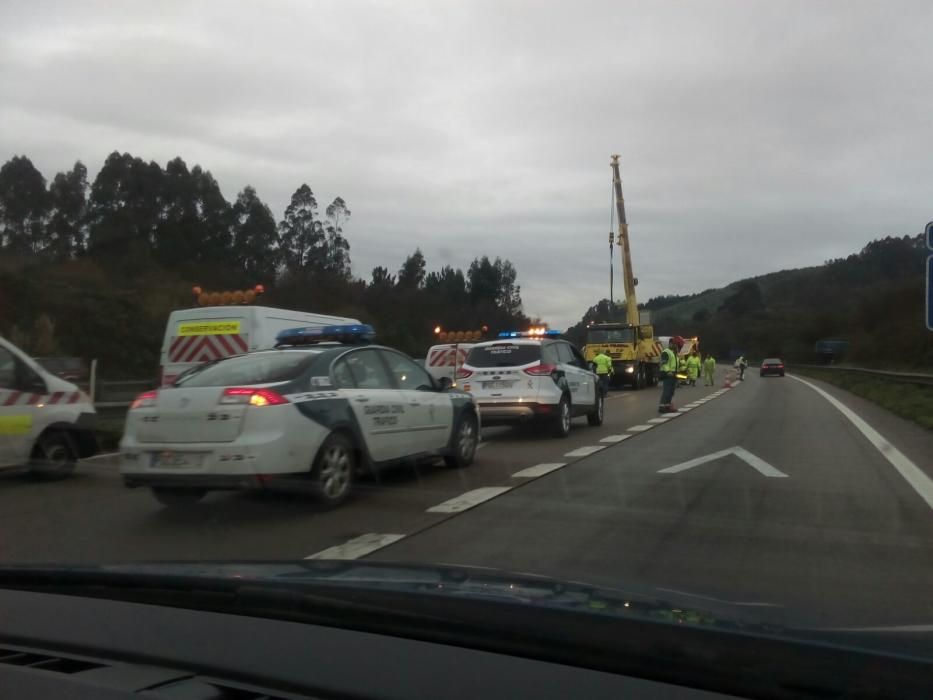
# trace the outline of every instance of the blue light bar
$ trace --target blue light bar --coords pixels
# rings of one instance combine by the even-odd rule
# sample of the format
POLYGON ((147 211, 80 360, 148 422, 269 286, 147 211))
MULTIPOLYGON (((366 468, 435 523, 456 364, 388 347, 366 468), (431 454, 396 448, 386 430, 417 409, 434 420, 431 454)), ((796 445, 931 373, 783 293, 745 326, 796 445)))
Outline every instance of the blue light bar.
POLYGON ((362 344, 367 343, 373 339, 375 335, 373 327, 367 324, 344 324, 336 325, 305 327, 287 329, 279 332, 276 337, 276 345, 289 345, 312 344, 328 342, 337 342, 351 344, 362 344))
POLYGON ((561 331, 554 329, 537 329, 529 331, 504 331, 499 333, 497 337, 504 338, 530 338, 553 337, 561 335, 561 331))

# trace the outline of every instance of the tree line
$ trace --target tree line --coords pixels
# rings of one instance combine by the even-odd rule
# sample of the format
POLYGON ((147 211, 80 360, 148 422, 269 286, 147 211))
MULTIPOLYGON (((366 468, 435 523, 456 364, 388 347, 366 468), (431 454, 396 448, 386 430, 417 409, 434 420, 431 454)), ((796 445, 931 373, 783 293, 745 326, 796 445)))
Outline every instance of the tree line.
POLYGON ((215 291, 263 284, 267 291, 260 304, 359 318, 376 326, 380 341, 422 357, 438 324, 448 330, 499 329, 526 324, 515 266, 508 260, 479 255, 464 269, 447 266, 431 271, 420 247, 409 253, 398 265, 377 265, 365 279, 354 275, 345 228, 352 217, 348 203, 339 195, 323 207, 308 184, 299 185, 279 221, 251 185, 243 188, 232 203, 226 200, 211 172, 176 157, 164 166, 126 153, 111 152, 92 182, 81 162, 47 180, 27 156, 14 156, 0 168, 0 331, 36 354, 63 354, 99 359, 106 373, 115 376, 144 376, 155 371, 166 318, 171 310, 194 305, 190 288, 196 284, 215 291))

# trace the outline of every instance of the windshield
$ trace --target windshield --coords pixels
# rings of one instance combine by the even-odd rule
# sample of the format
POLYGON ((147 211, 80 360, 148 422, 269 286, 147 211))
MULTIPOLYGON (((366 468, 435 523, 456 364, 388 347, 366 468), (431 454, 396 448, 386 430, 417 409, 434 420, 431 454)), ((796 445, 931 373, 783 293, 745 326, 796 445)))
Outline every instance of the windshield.
MULTIPOLYGON (((692 631, 724 625, 758 634, 838 642, 838 630, 859 630, 856 646, 933 658, 933 9, 933 1, 744 3, 739 0, 375 2, 74 2, 0 2, 0 564, 105 565, 354 561, 369 575, 432 582, 417 595, 501 596, 502 591, 445 572, 442 587, 416 567, 444 565, 542 577, 621 592, 601 609, 596 594, 568 612, 567 625, 587 629, 588 614, 623 619, 636 597, 692 631)), ((663 647, 657 668, 679 663, 678 649, 663 647)))
POLYGON ((606 343, 635 343, 635 329, 587 329, 586 334, 586 342, 595 344, 606 343))
POLYGON ((292 352, 267 352, 229 358, 183 376, 177 381, 177 385, 187 388, 217 386, 252 385, 282 382, 294 379, 306 369, 314 360, 318 352, 312 350, 292 352))
POLYGON ((539 345, 509 343, 505 342, 471 349, 464 363, 476 367, 498 367, 521 366, 541 360, 541 349, 539 345))

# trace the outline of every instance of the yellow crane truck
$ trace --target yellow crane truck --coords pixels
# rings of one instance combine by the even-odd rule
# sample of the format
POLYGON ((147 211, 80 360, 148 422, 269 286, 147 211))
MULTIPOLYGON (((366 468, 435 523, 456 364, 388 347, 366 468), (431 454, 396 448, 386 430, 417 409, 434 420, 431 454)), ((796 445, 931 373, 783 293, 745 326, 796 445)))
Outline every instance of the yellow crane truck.
MULTIPOLYGON (((626 312, 626 322, 592 322, 587 326, 586 333, 585 357, 590 363, 599 352, 604 352, 613 360, 613 381, 615 385, 627 384, 636 389, 657 385, 662 346, 655 337, 653 326, 648 323, 641 323, 635 291, 637 280, 633 274, 630 246, 619 167, 619 155, 612 155, 610 164, 612 171, 615 206, 619 224, 617 242, 621 252, 626 312)), ((610 231, 610 248, 614 233, 610 231)))

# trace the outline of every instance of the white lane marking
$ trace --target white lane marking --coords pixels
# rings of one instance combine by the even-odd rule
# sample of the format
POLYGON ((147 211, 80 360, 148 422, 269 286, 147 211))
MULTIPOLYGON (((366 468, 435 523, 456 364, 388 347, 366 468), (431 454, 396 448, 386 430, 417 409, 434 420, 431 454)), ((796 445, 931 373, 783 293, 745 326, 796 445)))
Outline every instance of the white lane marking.
POLYGON ((511 475, 514 478, 535 478, 551 472, 562 467, 566 466, 566 463, 543 463, 519 471, 511 475))
POLYGON ((690 408, 691 407, 685 407, 678 410, 678 413, 685 413, 690 411, 694 409, 690 408))
POLYGON ((564 454, 565 457, 585 457, 601 450, 605 449, 606 445, 597 445, 595 446, 583 446, 564 454))
POLYGON ((607 443, 617 443, 625 440, 631 437, 631 435, 626 434, 622 435, 613 435, 607 436, 601 439, 600 442, 607 443))
POLYGON ((306 557, 306 559, 357 559, 404 538, 403 534, 390 534, 368 533, 349 540, 342 544, 331 547, 306 557))
POLYGON ((670 419, 668 415, 664 417, 660 417, 648 419, 646 422, 648 423, 655 424, 665 423, 670 419))
POLYGON ((760 458, 741 447, 737 446, 692 459, 660 470, 657 473, 678 473, 695 467, 708 462, 714 461, 729 455, 734 455, 744 461, 766 477, 777 478, 785 478, 789 475, 782 472, 760 458))
POLYGON ((477 446, 476 448, 477 450, 482 449, 488 446, 489 443, 487 442, 480 442, 477 446))
POLYGON ((933 510, 933 480, 879 433, 853 411, 828 393, 811 383, 792 375, 787 376, 809 387, 821 395, 843 414, 863 435, 892 465, 925 502, 933 510))
POLYGON ((464 511, 504 493, 512 489, 510 487, 482 487, 462 494, 432 507, 428 508, 426 512, 445 513, 452 513, 464 511))
POLYGON ((655 426, 649 424, 647 425, 637 425, 629 427, 626 431, 633 432, 640 432, 645 431, 650 429, 655 426))

